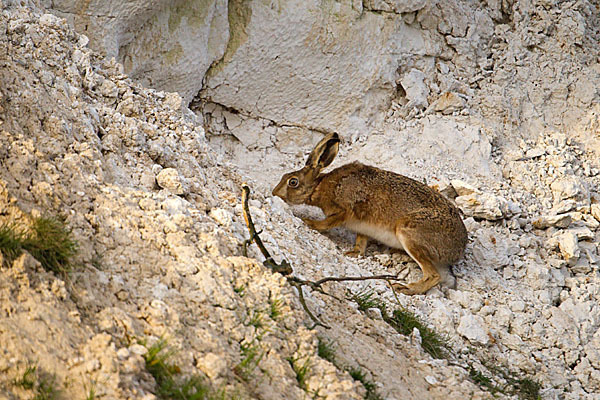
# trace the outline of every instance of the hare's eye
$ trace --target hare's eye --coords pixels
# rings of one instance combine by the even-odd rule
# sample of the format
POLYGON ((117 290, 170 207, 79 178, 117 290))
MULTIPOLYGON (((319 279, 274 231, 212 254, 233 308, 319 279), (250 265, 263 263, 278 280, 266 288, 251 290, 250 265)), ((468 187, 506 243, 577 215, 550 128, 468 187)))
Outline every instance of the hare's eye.
POLYGON ((299 183, 298 179, 294 177, 293 177, 288 180, 288 185, 293 188, 294 188, 298 187, 299 183))

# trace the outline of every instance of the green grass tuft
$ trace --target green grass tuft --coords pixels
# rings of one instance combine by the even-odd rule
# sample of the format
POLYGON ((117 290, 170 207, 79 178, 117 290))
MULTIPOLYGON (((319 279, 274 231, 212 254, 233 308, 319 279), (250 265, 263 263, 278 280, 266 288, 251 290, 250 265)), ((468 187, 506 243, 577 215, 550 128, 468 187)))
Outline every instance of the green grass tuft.
POLYGON ((335 349, 332 341, 327 342, 319 337, 318 339, 318 346, 317 348, 318 356, 330 362, 336 366, 335 349))
POLYGON ((258 365, 264 355, 259 346, 255 344, 251 343, 252 344, 242 344, 241 349, 242 361, 234 367, 234 372, 241 378, 245 381, 248 381, 251 377, 253 372, 258 365))
POLYGON ((288 357, 287 359, 295 373, 297 381, 299 385, 303 390, 307 390, 306 380, 310 370, 311 366, 310 357, 307 358, 304 363, 299 363, 299 360, 292 357, 288 357))
POLYGON ((529 378, 525 378, 517 380, 517 385, 520 398, 524 400, 537 400, 541 399, 539 392, 541 388, 539 383, 529 378))
POLYGON ((249 326, 253 326, 258 330, 265 327, 265 321, 264 321, 262 313, 259 311, 253 311, 248 323, 249 326))
POLYGON ((281 299, 272 299, 270 300, 269 311, 269 315, 272 320, 276 321, 282 316, 282 312, 283 300, 281 299))
POLYGON ((481 372, 477 370, 471 365, 469 368, 469 375, 472 380, 482 388, 487 390, 494 395, 500 393, 507 395, 516 395, 521 400, 537 400, 541 399, 539 392, 541 388, 539 383, 529 378, 520 378, 514 373, 504 366, 491 365, 489 362, 483 362, 484 366, 491 372, 505 381, 507 383, 502 386, 495 384, 491 377, 486 376, 481 372))
POLYGON ((356 302, 360 311, 365 311, 369 309, 375 308, 379 308, 383 313, 386 309, 385 303, 377 297, 373 291, 364 291, 353 295, 351 298, 352 301, 356 302))
POLYGON ((56 377, 53 375, 46 376, 44 375, 38 375, 38 384, 35 391, 36 393, 33 400, 54 400, 59 397, 60 391, 56 387, 56 377))
POLYGON ((352 295, 351 299, 357 303, 359 310, 364 311, 373 308, 378 308, 381 312, 383 320, 400 333, 407 336, 411 334, 414 328, 418 329, 421 336, 423 349, 434 358, 447 358, 450 353, 450 348, 448 340, 430 328, 413 313, 405 309, 401 308, 395 309, 391 315, 388 312, 386 305, 381 299, 377 298, 374 292, 367 291, 352 295))
POLYGON ((22 252, 22 244, 24 240, 24 235, 14 224, 8 223, 0 225, 0 251, 6 259, 4 263, 8 264, 13 262, 22 252))
POLYGON ((32 364, 28 364, 23 374, 19 379, 15 379, 13 382, 14 385, 22 388, 26 390, 30 390, 34 388, 36 381, 37 377, 36 376, 37 366, 32 364))
POLYGON ((140 342, 149 350, 144 357, 147 371, 153 376, 157 386, 157 397, 167 400, 200 400, 212 398, 218 398, 212 392, 210 385, 206 383, 206 379, 198 375, 182 378, 178 377, 181 373, 180 368, 175 364, 169 361, 176 352, 169 347, 166 340, 162 338, 148 348, 144 342, 140 342))
POLYGON ((365 400, 384 400, 377 392, 376 387, 374 383, 367 379, 363 371, 359 368, 354 367, 349 369, 348 368, 348 372, 353 379, 357 381, 361 382, 366 391, 365 400))
POLYGON ((22 247, 29 252, 40 262, 45 269, 58 273, 67 273, 70 269, 70 259, 77 253, 78 245, 76 241, 71 238, 71 231, 66 228, 64 221, 53 218, 34 218, 32 228, 32 234, 26 237, 23 241, 22 247))
POLYGON ((446 338, 442 336, 432 329, 426 326, 424 322, 417 316, 413 313, 407 310, 398 308, 393 313, 391 317, 384 317, 385 320, 400 333, 404 335, 410 335, 415 327, 418 329, 420 333, 422 341, 421 345, 425 351, 435 358, 445 358, 449 355, 450 347, 446 338))
POLYGON ((38 260, 46 270, 58 273, 67 273, 71 268, 70 259, 77 254, 78 244, 71 236, 71 231, 66 228, 64 221, 54 218, 41 218, 34 218, 30 231, 26 233, 22 231, 13 224, 4 224, 0 225, 0 250, 8 263, 13 261, 25 250, 38 260))
POLYGON ((56 376, 47 374, 41 372, 35 364, 28 364, 23 374, 20 378, 14 380, 13 385, 17 386, 30 391, 34 391, 33 400, 54 400, 58 398, 60 394, 60 390, 57 389, 56 384, 56 376))

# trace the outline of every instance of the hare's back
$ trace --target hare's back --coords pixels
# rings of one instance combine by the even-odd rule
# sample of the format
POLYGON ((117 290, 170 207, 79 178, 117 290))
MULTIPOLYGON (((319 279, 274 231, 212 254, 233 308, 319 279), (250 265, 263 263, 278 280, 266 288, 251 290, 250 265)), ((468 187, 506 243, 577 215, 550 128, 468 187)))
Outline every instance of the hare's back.
POLYGON ((336 201, 345 203, 349 206, 360 206, 367 207, 371 213, 379 208, 386 216, 404 214, 421 209, 428 208, 438 209, 443 212, 453 205, 437 191, 420 182, 400 174, 355 162, 335 169, 328 174, 328 180, 336 182, 335 193, 336 201))

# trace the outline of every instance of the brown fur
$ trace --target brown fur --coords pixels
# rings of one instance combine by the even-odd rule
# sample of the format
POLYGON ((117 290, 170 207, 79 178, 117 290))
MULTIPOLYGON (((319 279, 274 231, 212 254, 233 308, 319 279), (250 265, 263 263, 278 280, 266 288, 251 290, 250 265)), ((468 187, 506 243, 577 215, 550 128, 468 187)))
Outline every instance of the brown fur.
POLYGON ((406 294, 424 293, 440 281, 439 269, 446 268, 461 258, 467 242, 467 232, 456 207, 440 193, 424 184, 402 175, 356 162, 339 167, 322 175, 321 170, 332 162, 337 152, 339 141, 337 134, 330 134, 317 145, 309 157, 306 166, 298 171, 286 174, 272 192, 290 204, 308 204, 321 208, 326 216, 323 220, 304 220, 311 228, 324 231, 341 225, 357 232, 357 240, 353 250, 346 254, 353 255, 363 255, 367 244, 367 235, 376 237, 395 247, 403 248, 419 265, 423 272, 423 280, 407 285, 396 285, 395 289, 406 294), (290 179, 298 179, 296 187, 290 186, 290 179))

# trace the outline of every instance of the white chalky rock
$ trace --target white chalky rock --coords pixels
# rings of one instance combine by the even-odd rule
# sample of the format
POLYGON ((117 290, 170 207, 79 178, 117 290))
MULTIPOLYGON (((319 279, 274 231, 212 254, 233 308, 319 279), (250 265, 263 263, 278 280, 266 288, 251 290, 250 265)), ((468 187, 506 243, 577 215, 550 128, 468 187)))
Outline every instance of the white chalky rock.
POLYGON ((508 202, 503 198, 487 193, 480 194, 482 195, 473 194, 457 197, 455 200, 456 204, 467 216, 471 216, 475 218, 493 221, 507 217, 511 214, 508 202))
POLYGON ((197 367, 203 371, 211 380, 214 380, 226 371, 228 366, 226 359, 222 355, 218 355, 213 353, 208 353, 203 357, 199 358, 197 362, 197 367))
POLYGON ((590 208, 591 215, 598 221, 600 221, 600 204, 592 204, 590 208))
POLYGON ((533 221, 533 227, 540 229, 545 229, 550 227, 563 228, 567 228, 571 223, 572 219, 569 214, 561 214, 559 215, 551 215, 541 216, 533 221))
POLYGON ((457 94, 453 92, 446 92, 441 95, 432 105, 433 109, 436 111, 446 115, 451 114, 462 109, 466 106, 466 100, 457 94))
POLYGON ((463 196, 470 195, 476 193, 480 193, 475 187, 462 180, 456 179, 450 181, 451 184, 454 189, 458 195, 459 196, 463 196))
POLYGON ((214 208, 209 212, 209 216, 215 220, 219 225, 226 226, 230 226, 233 221, 233 214, 230 212, 224 209, 220 208, 214 208))
POLYGON ((172 168, 165 168, 159 172, 156 178, 159 186, 164 189, 168 190, 174 194, 179 195, 184 195, 187 191, 185 186, 183 180, 176 169, 172 168))
POLYGON ((585 190, 580 181, 574 177, 569 177, 565 178, 562 178, 555 181, 551 184, 551 188, 554 194, 556 200, 562 200, 566 199, 573 198, 583 193, 585 190))
POLYGON ((423 108, 428 106, 427 98, 429 94, 429 89, 425 82, 425 75, 421 70, 413 69, 402 78, 401 83, 406 93, 406 97, 414 107, 423 108))
POLYGON ((472 314, 468 314, 461 317, 459 325, 457 329, 458 333, 465 337, 470 341, 478 344, 487 345, 490 339, 487 331, 485 322, 482 317, 473 315, 472 314))
POLYGON ((578 240, 593 240, 595 236, 593 232, 589 228, 585 226, 580 226, 582 227, 577 227, 569 230, 572 232, 576 235, 578 240))
POLYGON ((573 231, 568 231, 558 236, 558 245, 561 253, 564 259, 571 265, 575 264, 579 258, 580 252, 577 235, 573 231))

